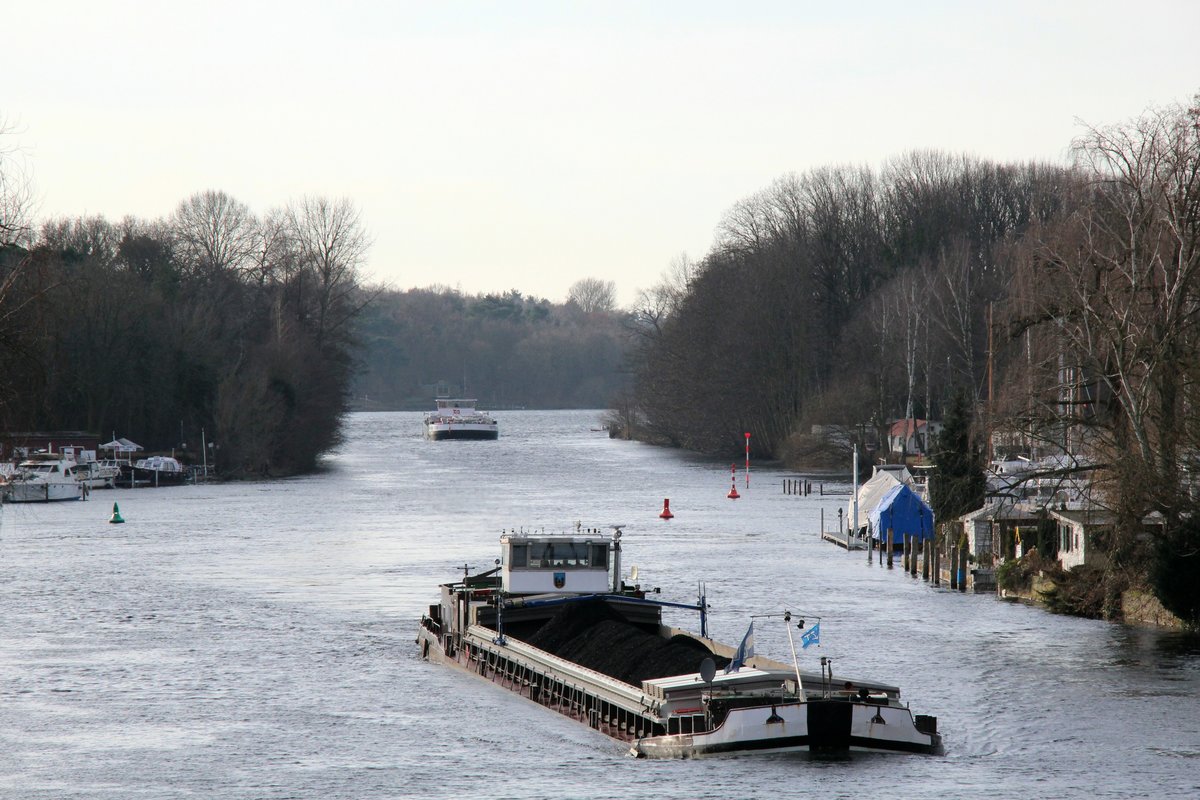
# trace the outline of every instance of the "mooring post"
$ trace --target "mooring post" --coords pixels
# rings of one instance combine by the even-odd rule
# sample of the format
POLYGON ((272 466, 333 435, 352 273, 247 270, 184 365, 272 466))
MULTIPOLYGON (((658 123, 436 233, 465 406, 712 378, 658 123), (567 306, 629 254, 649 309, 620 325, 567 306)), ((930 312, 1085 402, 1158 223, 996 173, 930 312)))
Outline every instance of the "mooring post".
POLYGON ((957 591, 958 585, 957 546, 947 543, 947 558, 949 569, 950 588, 957 591))
POLYGON ((935 537, 932 543, 933 561, 932 572, 933 570, 933 581, 935 586, 940 586, 940 548, 939 548, 935 532, 935 537))
POLYGON ((966 543, 959 546, 959 592, 965 592, 967 588, 967 576, 968 554, 966 543))
MULTIPOLYGON (((894 531, 890 526, 887 531, 886 545, 887 553, 887 567, 891 570, 894 566, 894 556, 893 549, 894 545, 893 541, 894 535, 894 531)), ((882 549, 881 551, 881 564, 882 562, 882 549)))
POLYGON ((926 538, 922 543, 922 579, 927 582, 930 580, 930 551, 931 547, 929 542, 926 538))
POLYGON ((902 534, 901 540, 902 546, 902 557, 901 561, 902 571, 907 573, 909 568, 910 546, 910 538, 908 534, 902 534))

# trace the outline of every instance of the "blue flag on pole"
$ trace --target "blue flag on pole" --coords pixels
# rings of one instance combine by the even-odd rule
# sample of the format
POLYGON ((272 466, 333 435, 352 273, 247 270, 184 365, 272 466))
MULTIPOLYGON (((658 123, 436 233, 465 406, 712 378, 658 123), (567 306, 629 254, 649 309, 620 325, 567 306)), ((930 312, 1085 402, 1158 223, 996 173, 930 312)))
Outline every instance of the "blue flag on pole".
POLYGON ((738 671, 743 666, 745 661, 754 656, 753 621, 751 621, 750 625, 739 646, 736 651, 732 661, 728 664, 724 670, 725 674, 738 671))
POLYGON ((807 649, 811 645, 819 645, 820 631, 820 623, 818 622, 802 634, 801 640, 803 649, 807 649))

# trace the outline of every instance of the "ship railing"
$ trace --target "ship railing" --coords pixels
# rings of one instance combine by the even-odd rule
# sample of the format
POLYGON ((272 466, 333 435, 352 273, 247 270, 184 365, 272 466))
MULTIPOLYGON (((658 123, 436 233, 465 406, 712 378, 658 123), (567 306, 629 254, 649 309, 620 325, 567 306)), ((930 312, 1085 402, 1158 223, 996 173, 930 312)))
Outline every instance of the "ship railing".
POLYGON ((532 668, 545 674, 552 679, 587 687, 588 692, 605 701, 639 713, 659 714, 659 703, 648 697, 639 688, 592 669, 571 662, 515 639, 508 638, 503 645, 495 643, 496 631, 481 625, 471 625, 464 637, 476 647, 501 653, 508 659, 522 666, 532 668))

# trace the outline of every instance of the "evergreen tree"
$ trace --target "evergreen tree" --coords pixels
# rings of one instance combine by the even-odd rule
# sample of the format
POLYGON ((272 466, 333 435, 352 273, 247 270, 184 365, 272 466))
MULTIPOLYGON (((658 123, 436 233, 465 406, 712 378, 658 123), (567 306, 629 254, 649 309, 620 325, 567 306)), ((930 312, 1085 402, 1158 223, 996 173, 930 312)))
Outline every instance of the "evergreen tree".
POLYGON ((930 489, 931 505, 937 520, 944 521, 957 517, 981 507, 984 500, 986 486, 979 447, 972 442, 971 435, 973 416, 971 403, 964 392, 958 391, 948 406, 943 422, 943 428, 937 439, 933 458, 935 467, 930 489))

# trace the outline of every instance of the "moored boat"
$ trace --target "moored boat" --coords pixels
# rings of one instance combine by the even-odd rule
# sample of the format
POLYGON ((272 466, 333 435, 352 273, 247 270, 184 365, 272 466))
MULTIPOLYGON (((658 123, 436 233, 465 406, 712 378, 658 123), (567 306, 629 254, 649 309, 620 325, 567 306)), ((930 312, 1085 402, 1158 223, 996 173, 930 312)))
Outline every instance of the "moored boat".
POLYGON ((168 456, 152 456, 138 460, 131 466, 131 480, 134 486, 156 486, 179 485, 185 483, 189 476, 188 470, 175 458, 168 456))
POLYGON ((462 439, 475 440, 494 440, 498 438, 498 425, 495 419, 485 412, 479 411, 475 408, 476 400, 438 397, 435 401, 437 409, 425 415, 424 422, 425 437, 434 440, 462 439))
POLYGON ((115 488, 117 481, 121 475, 120 465, 114 460, 96 460, 96 451, 70 445, 61 447, 62 454, 75 462, 74 476, 77 483, 89 490, 95 488, 115 488))
MULTIPOLYGON (((855 679, 833 681, 831 661, 822 657, 820 672, 801 671, 794 651, 791 665, 753 654, 752 630, 736 649, 707 637, 707 602, 702 595, 695 604, 669 602, 622 579, 621 532, 577 531, 572 537, 510 533, 501 537, 502 558, 496 568, 441 585, 441 600, 422 617, 417 639, 422 657, 469 671, 630 745, 630 753, 640 757, 684 758, 755 751, 940 753, 943 747, 934 717, 913 715, 896 686, 855 679), (663 608, 693 609, 701 615, 699 635, 663 625, 663 608)), ((820 637, 816 624, 801 637, 811 643, 820 637)), ((788 626, 789 641, 794 620, 788 613, 776 616, 788 626)))
POLYGON ((30 456, 18 464, 15 471, 8 479, 3 488, 4 498, 9 502, 45 502, 80 499, 84 493, 84 488, 76 479, 76 462, 62 453, 37 453, 30 456))

